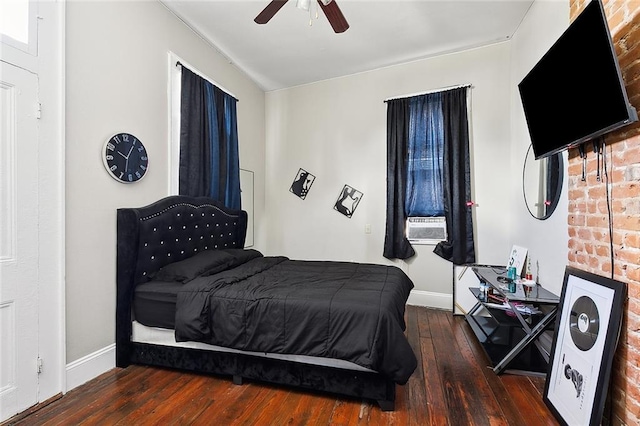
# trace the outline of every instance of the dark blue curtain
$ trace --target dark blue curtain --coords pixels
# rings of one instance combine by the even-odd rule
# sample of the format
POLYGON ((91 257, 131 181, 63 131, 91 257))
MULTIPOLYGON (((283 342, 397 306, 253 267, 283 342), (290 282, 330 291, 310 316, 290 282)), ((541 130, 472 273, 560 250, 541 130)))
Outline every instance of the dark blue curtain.
POLYGON ((407 259, 415 255, 415 251, 407 239, 405 233, 405 222, 407 217, 405 209, 406 182, 408 157, 407 153, 408 147, 407 141, 409 136, 409 102, 408 98, 388 100, 387 111, 387 193, 385 238, 383 252, 384 257, 390 259, 407 259))
POLYGON ((463 87, 442 92, 443 125, 444 145, 443 161, 444 215, 446 219, 447 233, 447 241, 442 241, 435 247, 434 252, 441 257, 457 265, 476 263, 471 203, 471 183, 468 118, 467 113, 467 88, 463 87))
POLYGON ((443 190, 443 161, 444 139, 442 101, 442 92, 428 94, 409 98, 409 124, 407 181, 405 199, 405 209, 407 217, 418 216, 440 216, 444 215, 443 190))
POLYGON ((179 195, 200 196, 207 196, 222 202, 229 208, 241 209, 240 194, 236 99, 183 66, 182 77, 179 188, 179 195))

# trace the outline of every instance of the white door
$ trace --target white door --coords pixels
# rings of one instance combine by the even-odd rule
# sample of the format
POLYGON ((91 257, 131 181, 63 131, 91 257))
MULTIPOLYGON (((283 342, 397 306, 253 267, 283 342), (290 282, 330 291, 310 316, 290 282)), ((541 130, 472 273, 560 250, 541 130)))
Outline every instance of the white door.
POLYGON ((37 75, 8 63, 0 62, 0 422, 37 403, 38 399, 38 180, 38 135, 37 102, 38 80, 37 75))

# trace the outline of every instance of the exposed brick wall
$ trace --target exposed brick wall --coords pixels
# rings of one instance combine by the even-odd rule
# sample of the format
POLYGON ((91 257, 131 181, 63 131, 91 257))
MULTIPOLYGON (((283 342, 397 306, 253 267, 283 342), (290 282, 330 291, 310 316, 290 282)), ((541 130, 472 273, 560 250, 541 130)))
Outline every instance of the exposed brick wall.
MULTIPOLYGON (((627 283, 628 289, 628 299, 624 309, 623 328, 613 366, 611 396, 613 404, 613 424, 640 425, 640 124, 635 123, 605 137, 613 227, 614 279, 627 283)), ((569 234, 568 265, 607 277, 611 276, 607 202, 605 182, 596 180, 596 156, 590 150, 587 165, 587 181, 582 181, 582 162, 576 148, 569 151, 569 215, 568 220, 569 234)), ((640 112, 640 0, 603 0, 616 51, 631 103, 640 112)), ((570 9, 571 19, 575 18, 588 2, 584 0, 571 0, 570 9)))

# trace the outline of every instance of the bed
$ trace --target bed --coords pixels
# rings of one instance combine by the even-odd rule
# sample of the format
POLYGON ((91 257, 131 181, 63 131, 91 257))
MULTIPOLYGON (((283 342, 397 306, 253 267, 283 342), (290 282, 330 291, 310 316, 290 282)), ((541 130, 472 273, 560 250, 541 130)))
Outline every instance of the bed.
POLYGON ((116 365, 120 367, 136 364, 166 367, 230 376, 237 385, 248 379, 374 400, 386 411, 394 409, 396 384, 405 384, 418 364, 405 335, 404 308, 413 283, 400 269, 392 266, 344 262, 293 260, 283 256, 264 256, 260 251, 244 248, 247 220, 246 211, 228 209, 212 199, 201 197, 170 196, 142 208, 122 208, 117 210, 117 264, 116 365))

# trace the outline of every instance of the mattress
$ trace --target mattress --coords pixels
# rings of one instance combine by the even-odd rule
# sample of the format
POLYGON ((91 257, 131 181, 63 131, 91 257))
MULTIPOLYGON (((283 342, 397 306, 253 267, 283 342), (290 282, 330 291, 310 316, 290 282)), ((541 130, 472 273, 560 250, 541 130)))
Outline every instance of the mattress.
POLYGON ((152 344, 157 345, 216 351, 234 353, 239 353, 262 357, 296 362, 351 370, 374 372, 373 370, 363 367, 351 362, 337 359, 300 355, 295 355, 244 351, 198 342, 176 342, 173 330, 163 328, 146 326, 135 320, 132 324, 132 342, 152 344))
POLYGON ((137 322, 150 327, 159 327, 169 329, 173 329, 175 324, 175 314, 177 293, 184 284, 180 282, 150 281, 139 285, 136 288, 133 303, 134 318, 137 322))

